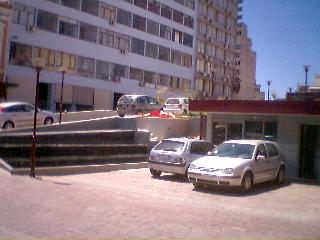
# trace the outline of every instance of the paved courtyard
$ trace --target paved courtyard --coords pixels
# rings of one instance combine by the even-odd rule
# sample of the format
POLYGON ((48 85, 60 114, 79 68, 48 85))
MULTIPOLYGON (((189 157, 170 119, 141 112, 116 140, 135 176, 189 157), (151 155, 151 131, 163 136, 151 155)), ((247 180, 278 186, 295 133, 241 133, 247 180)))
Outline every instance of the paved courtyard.
POLYGON ((170 239, 174 238, 185 239, 231 238, 254 239, 320 239, 320 186, 289 182, 281 187, 270 184, 265 184, 255 187, 252 193, 248 195, 232 190, 213 188, 195 191, 190 183, 174 175, 166 174, 159 179, 150 177, 148 169, 129 170, 92 174, 74 175, 54 177, 45 176, 40 179, 34 179, 27 176, 13 176, 0 168, 0 239, 123 239, 170 239))

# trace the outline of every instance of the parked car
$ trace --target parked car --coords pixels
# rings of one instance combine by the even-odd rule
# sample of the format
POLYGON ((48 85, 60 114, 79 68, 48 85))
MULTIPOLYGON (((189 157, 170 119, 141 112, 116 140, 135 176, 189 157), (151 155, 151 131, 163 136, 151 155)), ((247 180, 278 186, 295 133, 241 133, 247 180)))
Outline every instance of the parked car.
POLYGON ((186 176, 187 169, 192 161, 198 158, 208 154, 213 149, 213 145, 206 141, 196 139, 180 138, 168 138, 163 140, 152 149, 149 156, 148 165, 150 172, 154 176, 160 176, 162 172, 172 173, 184 175, 186 176))
MULTIPOLYGON (((0 126, 2 129, 6 129, 18 127, 24 127, 33 126, 35 106, 31 104, 23 102, 0 102, 0 126)), ((56 119, 54 113, 47 111, 45 111, 38 109, 37 118, 37 125, 49 124, 53 124, 56 119)))
POLYGON ((185 115, 189 113, 189 102, 188 98, 180 97, 176 97, 178 98, 168 98, 165 103, 164 106, 163 111, 175 114, 176 115, 185 115))
POLYGON ((152 97, 144 95, 124 95, 118 100, 117 104, 117 108, 116 109, 120 117, 122 117, 126 115, 127 114, 142 114, 154 111, 158 111, 162 110, 163 107, 152 97))
POLYGON ((275 142, 259 140, 233 140, 224 142, 216 147, 210 155, 198 159, 189 166, 188 173, 188 177, 195 187, 200 187, 206 185, 239 186, 245 191, 249 192, 253 184, 260 183, 265 181, 274 180, 279 183, 285 182, 285 161, 283 156, 280 151, 278 146, 275 142))

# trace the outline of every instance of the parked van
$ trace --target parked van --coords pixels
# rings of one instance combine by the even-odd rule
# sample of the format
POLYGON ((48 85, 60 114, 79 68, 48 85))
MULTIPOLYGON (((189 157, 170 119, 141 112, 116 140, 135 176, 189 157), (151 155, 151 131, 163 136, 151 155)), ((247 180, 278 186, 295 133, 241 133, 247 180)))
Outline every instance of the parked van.
POLYGON ((140 115, 146 113, 148 113, 154 111, 158 111, 162 110, 162 105, 161 105, 152 97, 144 95, 124 95, 118 100, 117 104, 117 108, 116 109, 120 117, 124 117, 127 114, 133 114, 140 115))

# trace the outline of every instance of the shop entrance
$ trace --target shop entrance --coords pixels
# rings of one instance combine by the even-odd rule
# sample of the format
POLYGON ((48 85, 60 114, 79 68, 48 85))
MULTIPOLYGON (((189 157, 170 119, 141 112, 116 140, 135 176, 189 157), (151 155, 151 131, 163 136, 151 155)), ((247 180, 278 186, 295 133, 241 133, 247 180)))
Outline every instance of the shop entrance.
POLYGON ((320 169, 319 165, 320 161, 320 126, 308 125, 304 125, 301 127, 300 156, 300 160, 299 177, 303 178, 316 179, 320 179, 320 169))

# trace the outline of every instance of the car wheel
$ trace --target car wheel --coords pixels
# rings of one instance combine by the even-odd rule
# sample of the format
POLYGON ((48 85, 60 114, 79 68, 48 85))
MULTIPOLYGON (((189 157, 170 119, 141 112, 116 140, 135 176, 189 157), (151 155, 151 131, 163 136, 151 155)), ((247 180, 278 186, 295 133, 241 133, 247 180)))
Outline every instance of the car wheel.
POLYGON ((120 116, 118 117, 124 117, 126 115, 122 113, 120 114, 121 113, 117 114, 120 116))
POLYGON ((44 122, 44 125, 53 124, 54 121, 53 118, 49 117, 47 117, 44 122))
POLYGON ((150 171, 151 175, 155 177, 159 177, 160 176, 162 172, 154 169, 150 169, 150 171))
POLYGON ((246 192, 250 192, 252 186, 253 178, 251 173, 246 173, 243 178, 242 181, 241 186, 242 190, 246 192))
POLYGON ((10 121, 8 121, 3 124, 3 129, 9 129, 14 128, 14 123, 10 121))
POLYGON ((277 184, 281 184, 284 183, 285 179, 285 170, 283 166, 281 167, 280 168, 277 175, 276 182, 277 184))

